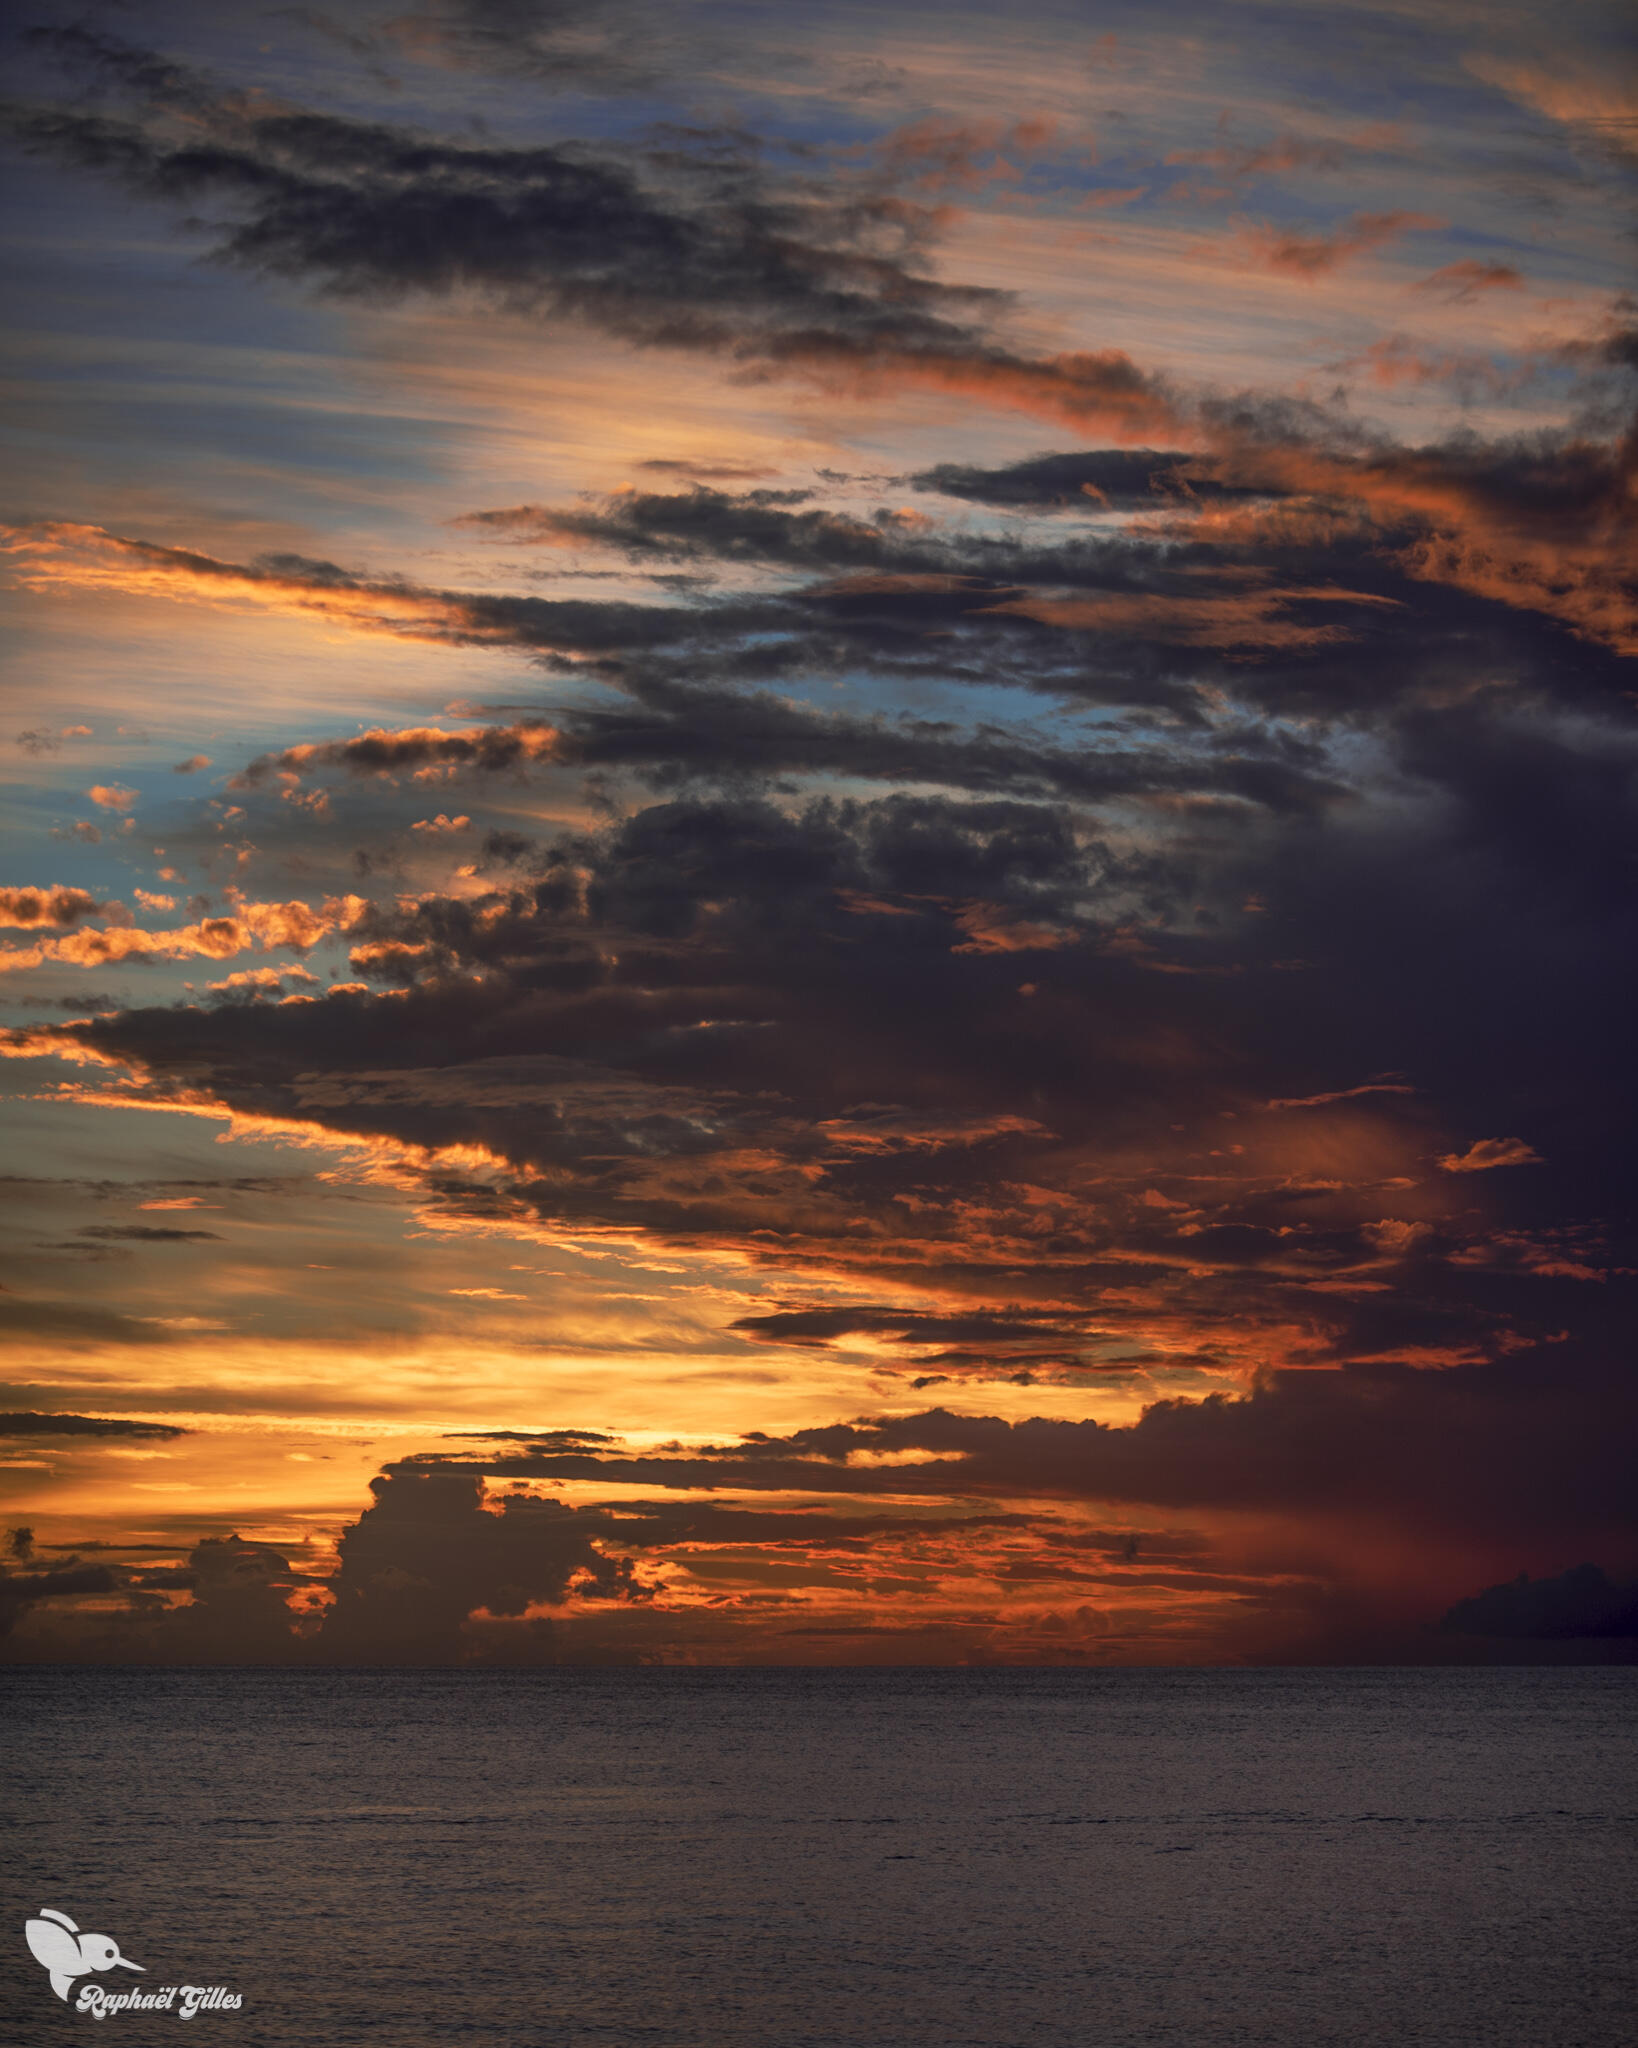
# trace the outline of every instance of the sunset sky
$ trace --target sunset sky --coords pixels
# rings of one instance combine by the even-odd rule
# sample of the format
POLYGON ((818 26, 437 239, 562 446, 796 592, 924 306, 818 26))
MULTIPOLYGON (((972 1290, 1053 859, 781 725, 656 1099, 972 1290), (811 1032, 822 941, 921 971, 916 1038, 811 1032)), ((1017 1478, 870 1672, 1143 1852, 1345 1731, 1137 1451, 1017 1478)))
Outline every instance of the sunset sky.
POLYGON ((1632 211, 1638 96, 1626 8, 1420 2, 772 6, 630 0, 347 0, 310 7, 41 1, 8 47, 3 973, 6 1656, 121 1661, 1152 1663, 1454 1660, 1630 1654, 1635 1400, 1633 984, 1638 748, 1632 211))

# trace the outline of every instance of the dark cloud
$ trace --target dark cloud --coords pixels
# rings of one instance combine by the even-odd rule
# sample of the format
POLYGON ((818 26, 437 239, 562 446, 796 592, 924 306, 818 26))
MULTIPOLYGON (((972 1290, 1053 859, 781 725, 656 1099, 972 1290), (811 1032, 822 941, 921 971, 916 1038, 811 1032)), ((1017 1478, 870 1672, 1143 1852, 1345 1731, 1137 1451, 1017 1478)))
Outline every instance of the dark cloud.
MULTIPOLYGON (((539 763, 592 771, 629 771, 657 790, 704 782, 751 785, 772 776, 837 775, 870 781, 934 783, 956 790, 1052 796, 1092 803, 1159 795, 1223 794, 1280 810, 1312 810, 1344 796, 1345 785, 1325 772, 1313 748, 1279 742, 1251 727, 1192 749, 1180 741, 1167 747, 1113 734, 1105 746, 1059 747, 1027 730, 908 716, 854 716, 811 708, 770 693, 663 687, 641 692, 652 701, 629 709, 574 709, 558 712, 559 725, 538 721, 455 734, 427 729, 384 732, 259 758, 245 769, 238 785, 254 789, 276 774, 320 775, 335 768, 357 775, 411 773, 423 762, 511 772, 539 763)), ((514 862, 531 843, 503 832, 485 838, 485 858, 514 862)))
POLYGON ((771 176, 756 141, 735 131, 664 131, 642 150, 572 142, 524 148, 442 142, 406 129, 266 106, 167 60, 81 28, 36 30, 31 40, 138 107, 128 118, 75 104, 15 107, 12 122, 23 144, 172 205, 213 201, 234 216, 217 245, 223 260, 347 296, 474 291, 508 306, 583 322, 635 343, 702 350, 841 383, 885 378, 968 392, 1135 435, 1168 421, 1174 408, 1166 387, 1114 350, 1036 359, 1010 348, 991 331, 1009 303, 1001 292, 936 281, 924 248, 937 214, 858 189, 831 196, 771 176))
POLYGON ((1129 1427, 1039 1418, 1016 1423, 944 1410, 800 1430, 785 1437, 643 1455, 580 1452, 520 1453, 488 1459, 482 1469, 499 1477, 596 1479, 613 1486, 719 1487, 791 1493, 1061 1498, 1136 1503, 1150 1508, 1314 1517, 1501 1544, 1516 1536, 1519 1499, 1532 1503, 1532 1542, 1540 1545, 1626 1521, 1629 1489, 1626 1447, 1638 1414, 1638 1390, 1619 1367, 1549 1352, 1516 1356, 1498 1365, 1429 1372, 1389 1365, 1269 1375, 1246 1395, 1158 1401, 1129 1427))
POLYGON ((624 1601, 645 1597, 630 1561, 607 1555, 593 1540, 609 1530, 605 1516, 530 1497, 502 1499, 496 1511, 485 1507, 477 1474, 434 1469, 394 1471, 371 1483, 376 1501, 342 1537, 334 1605, 324 1620, 317 1647, 327 1661, 436 1662, 457 1659, 462 1623, 480 1607, 497 1617, 522 1617, 531 1603, 559 1603, 569 1597, 624 1601))
POLYGON ((93 1225, 81 1227, 78 1235, 104 1241, 126 1241, 150 1243, 219 1242, 220 1233, 207 1230, 160 1226, 128 1225, 93 1225))
POLYGON ((1222 482, 1209 458, 1185 451, 1099 449, 1038 455, 997 469, 945 462, 909 478, 914 489, 1001 509, 1042 514, 1100 509, 1129 510, 1220 500, 1250 500, 1262 495, 1284 496, 1272 482, 1265 490, 1222 482))
MULTIPOLYGON (((975 160, 970 137, 905 132, 868 176, 831 179, 735 130, 664 131, 634 142, 456 140, 249 97, 155 55, 73 28, 39 38, 97 91, 13 111, 25 144, 196 217, 225 261, 344 297, 448 299, 857 391, 914 384, 1124 443, 796 485, 731 462, 648 461, 649 489, 470 513, 463 538, 524 550, 523 592, 454 589, 293 552, 242 563, 85 527, 31 526, 31 562, 185 594, 241 595, 360 631, 513 658, 515 703, 339 737, 284 733, 232 783, 274 859, 282 796, 327 778, 345 818, 301 810, 299 859, 351 858, 375 898, 277 944, 346 944, 352 982, 282 1002, 272 980, 15 1034, 10 1051, 123 1063, 148 1101, 220 1108, 378 1146, 438 1225, 622 1235, 747 1262, 779 1291, 720 1335, 722 1346, 867 1352, 888 1386, 1160 1377, 1174 1392, 1127 1426, 930 1413, 636 1454, 602 1430, 466 1432, 467 1454, 395 1464, 344 1541, 330 1607, 282 1553, 236 1539, 61 1595, 125 1593, 132 1654, 380 1661, 559 1655, 561 1609, 592 1615, 603 1648, 641 1654, 653 1557, 727 1598, 781 1602, 808 1569, 838 1598, 859 1592, 849 1545, 896 1544, 894 1591, 917 1585, 906 1503, 1036 1547, 1064 1583, 1138 1560, 1118 1529, 1082 1555, 1050 1516, 1113 1501, 1160 1516, 1281 1519, 1374 1552, 1423 1547, 1434 1606, 1488 1574, 1617 1552, 1629 1527, 1635 1103, 1627 983, 1634 942, 1633 438, 1615 393, 1633 352, 1614 322, 1559 365, 1603 382, 1571 429, 1401 447, 1334 406, 1179 389, 1113 350, 1044 358, 1007 339, 1008 299, 935 274, 936 214, 906 199, 924 159, 947 178, 975 160), (595 551, 649 578, 649 602, 537 596, 541 547, 595 551), (684 1492, 741 1488, 767 1505, 485 1499, 482 1477, 684 1492), (463 874, 441 888, 409 813, 420 775, 460 786, 463 874), (827 1516, 795 1505, 892 1493, 892 1512, 827 1516), (532 816, 600 819, 576 830, 507 815, 524 777, 532 816), (865 487, 913 490, 923 511, 872 502, 865 487)), ((659 61, 654 17, 454 0, 359 32, 349 54, 616 83, 659 61)), ((1443 1632, 1542 1640, 1627 1598, 1590 1568, 1461 1603, 1443 1632)), ((4 1294, 4 1320, 58 1345, 179 1342, 186 1322, 4 1294)), ((3 900, 56 965, 114 949, 84 925, 120 914, 81 890, 27 889, 3 900)), ((1333 232, 1249 231, 1263 262, 1312 276, 1419 223, 1359 213, 1333 232)), ((1232 178, 1333 163, 1337 145, 1294 137, 1179 156, 1232 178)), ((1275 1601, 1259 1574, 1165 1550, 1162 1530, 1141 1545, 1154 1580, 1275 1601)), ((81 1245, 209 1240, 182 1223, 84 1226, 81 1245)), ((1507 266, 1453 264, 1424 282, 1443 295, 1514 288, 1507 266)), ((163 1426, 33 1417, 28 1432, 174 1434, 163 1426)), ((50 1574, 27 1574, 13 1605, 51 1609, 50 1574)), ((1009 1554, 993 1572, 1009 1588, 1047 1567, 1009 1554)), ((211 926, 219 951, 257 936, 227 913, 211 926)))
POLYGON ((146 1345, 177 1341, 187 1333, 155 1320, 129 1315, 90 1301, 54 1301, 8 1293, 0 1294, 0 1329, 24 1340, 41 1340, 74 1348, 92 1348, 103 1345, 146 1345))
POLYGON ((182 1427, 133 1419, 27 1412, 0 1413, 0 1437, 119 1437, 157 1439, 171 1439, 190 1433, 182 1427))
MULTIPOLYGON (((642 145, 453 143, 399 128, 285 108, 227 89, 166 59, 78 28, 38 30, 33 41, 135 107, 123 117, 81 102, 12 108, 23 143, 171 204, 212 200, 229 211, 216 252, 226 260, 347 295, 476 294, 541 317, 575 320, 641 344, 707 351, 771 374, 787 371, 853 388, 916 384, 1036 413, 1121 442, 1193 442, 1132 458, 1041 457, 985 478, 959 463, 924 472, 918 482, 989 502, 1058 503, 1068 490, 1118 506, 1160 502, 1216 514, 1265 498, 1278 516, 1262 534, 1327 536, 1334 557, 1339 503, 1359 528, 1359 564, 1388 555, 1404 575, 1555 617, 1587 639, 1631 650, 1633 550, 1625 514, 1634 443, 1561 432, 1489 444, 1472 435, 1424 449, 1397 449, 1338 410, 1291 398, 1180 392, 1115 349, 1033 357, 1005 341, 1006 295, 935 279, 929 256, 938 214, 891 194, 774 172, 755 139, 732 130, 668 131, 642 145)), ((1287 612, 1292 592, 1242 588, 1207 607, 1168 591, 1165 612, 1011 605, 1036 620, 1182 644, 1242 650, 1332 645, 1344 629, 1287 612)), ((1419 214, 1359 214, 1330 234, 1247 231, 1263 261, 1307 275, 1428 222, 1419 214)), ((816 512, 789 514, 777 547, 809 562, 869 559, 861 525, 816 512)), ((630 551, 686 556, 699 550, 702 504, 658 532, 605 511, 630 551)), ((766 549, 769 505, 740 504, 733 533, 716 506, 716 548, 766 549)), ((561 539, 583 530, 585 514, 535 509, 561 539)), ((1311 604, 1381 595, 1308 586, 1311 604)), ((1618 371, 1622 353, 1604 338, 1599 361, 1618 371)), ((321 581, 333 565, 305 565, 321 581)))
POLYGON ((1586 1562, 1554 1578, 1532 1580, 1524 1573, 1517 1580, 1493 1587, 1452 1607, 1439 1624, 1443 1632, 1515 1640, 1548 1641, 1581 1638, 1638 1637, 1638 1586, 1617 1586, 1599 1566, 1586 1562))
POLYGON ((894 228, 884 210, 801 209, 773 198, 750 155, 729 135, 655 151, 651 169, 667 173, 663 185, 647 187, 637 165, 575 145, 521 149, 440 143, 404 130, 316 114, 262 111, 179 66, 82 29, 37 30, 34 41, 147 105, 147 117, 133 122, 66 108, 30 110, 19 121, 24 140, 168 200, 216 195, 248 214, 222 245, 228 259, 355 293, 485 286, 509 298, 583 316, 632 338, 720 346, 759 326, 773 336, 970 344, 966 316, 999 295, 940 286, 869 248, 867 236, 894 228), (208 126, 208 138, 166 135, 159 123, 175 109, 208 126))
POLYGON ((73 1559, 54 1569, 35 1572, 17 1572, 0 1569, 0 1638, 10 1636, 27 1610, 42 1603, 77 1595, 106 1594, 117 1589, 118 1579, 106 1566, 86 1566, 73 1559))
POLYGON ((184 1662, 280 1662, 288 1659, 295 1645, 295 1621, 289 1597, 303 1581, 277 1549, 232 1534, 224 1538, 205 1538, 190 1551, 185 1571, 133 1573, 133 1589, 191 1590, 191 1602, 156 1616, 157 1654, 184 1662))
POLYGON ((1474 1359, 1522 1338, 1603 1327, 1630 1291, 1623 1244, 1599 1219, 1619 1212, 1633 1185, 1623 1131, 1631 1084, 1616 992, 1633 914, 1613 852, 1626 829, 1622 775, 1608 756, 1537 743, 1494 754, 1461 716, 1420 736, 1466 804, 1385 838, 1372 821, 1254 826, 1241 815, 1166 813, 1159 843, 1122 847, 1062 805, 902 794, 874 801, 673 800, 536 849, 529 880, 481 896, 370 906, 349 931, 355 975, 403 993, 334 992, 305 1003, 130 1011, 49 1029, 29 1044, 84 1046, 257 1112, 413 1146, 479 1145, 502 1166, 488 1181, 432 1167, 430 1185, 451 1215, 650 1230, 669 1240, 957 1292, 991 1325, 942 1344, 940 1370, 1163 1355, 1204 1363, 1257 1357, 1474 1359), (1440 1172, 1500 1129, 1546 1162, 1504 1174, 1440 1172), (1521 832, 1516 777, 1538 792, 1561 775, 1563 824, 1521 832), (1064 1322, 999 1328, 1050 1303, 1064 1322), (1356 1095, 1363 1075, 1414 1077, 1356 1095))
MULTIPOLYGON (((110 1661, 141 1663, 280 1664, 302 1659, 314 1618, 307 1599, 315 1582, 276 1548, 231 1534, 198 1540, 179 1566, 142 1563, 84 1565, 76 1555, 49 1573, 0 1575, 0 1617, 9 1609, 14 1631, 9 1653, 29 1660, 110 1661), (26 1608, 38 1609, 20 1630, 15 1625, 26 1608), (88 1608, 72 1596, 102 1595, 88 1608)), ((81 1548, 107 1552, 140 1548, 91 1544, 81 1548)))
POLYGON ((795 1346, 830 1346, 858 1336, 917 1348, 916 1364, 945 1368, 944 1378, 920 1376, 911 1383, 916 1387, 945 1382, 950 1374, 959 1371, 981 1378, 1005 1375, 1019 1383, 1032 1384, 1031 1368, 1063 1367, 1077 1372, 1129 1370, 1133 1361, 1124 1346, 1104 1351, 1108 1336, 1090 1316, 1071 1313, 941 1313, 857 1305, 848 1307, 789 1308, 737 1319, 730 1328, 762 1341, 795 1346))
POLYGON ((543 1429, 538 1431, 498 1430, 444 1432, 445 1437, 452 1440, 470 1440, 526 1442, 533 1446, 554 1449, 603 1444, 615 1441, 608 1433, 573 1429, 543 1429))
POLYGON ((180 1565, 150 1561, 151 1546, 82 1545, 81 1549, 132 1553, 132 1562, 87 1567, 77 1554, 56 1572, 0 1578, 0 1606, 12 1621, 38 1609, 7 1648, 12 1658, 192 1663, 520 1664, 649 1661, 710 1643, 722 1648, 759 1620, 781 1634, 803 1596, 862 1601, 895 1589, 929 1593, 947 1571, 969 1579, 975 1568, 1002 1587, 1073 1587, 1083 1594, 1154 1586, 1261 1596, 1261 1579, 1222 1572, 1211 1546, 1188 1532, 1146 1531, 1141 1542, 1152 1562, 1136 1576, 1133 1532, 1066 1523, 1055 1511, 954 1512, 933 1503, 889 1511, 621 1498, 577 1510, 523 1489, 485 1497, 477 1467, 425 1461, 397 1464, 374 1482, 375 1504, 341 1535, 339 1569, 329 1577, 293 1565, 279 1549, 231 1534, 198 1541, 180 1565), (646 1580, 654 1565, 665 1566, 665 1582, 646 1580))

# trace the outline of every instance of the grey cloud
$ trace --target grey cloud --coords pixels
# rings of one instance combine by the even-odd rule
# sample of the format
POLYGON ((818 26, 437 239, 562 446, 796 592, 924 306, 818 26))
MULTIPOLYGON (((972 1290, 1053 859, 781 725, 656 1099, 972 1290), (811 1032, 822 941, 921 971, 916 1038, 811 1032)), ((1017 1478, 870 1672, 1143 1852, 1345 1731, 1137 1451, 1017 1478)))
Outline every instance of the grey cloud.
POLYGON ((914 489, 1012 511, 1046 514, 1073 511, 1085 514, 1096 509, 1128 510, 1180 504, 1286 495, 1276 486, 1257 487, 1223 482, 1210 458, 1183 451, 1144 449, 1097 449, 1039 455, 995 469, 945 462, 908 478, 914 489))
POLYGON ((135 122, 69 107, 21 110, 16 121, 24 142, 172 202, 214 195, 246 213, 221 246, 227 260, 353 293, 452 290, 471 286, 582 318, 640 341, 721 348, 747 341, 848 349, 879 343, 973 353, 978 338, 971 319, 1002 304, 999 293, 942 285, 905 266, 901 210, 859 199, 818 208, 778 196, 745 148, 715 137, 663 147, 651 167, 579 144, 513 149, 437 142, 405 130, 311 113, 265 113, 199 75, 129 46, 78 29, 41 31, 35 39, 149 106, 135 122), (172 110, 185 112, 195 127, 173 134, 163 123, 172 110))

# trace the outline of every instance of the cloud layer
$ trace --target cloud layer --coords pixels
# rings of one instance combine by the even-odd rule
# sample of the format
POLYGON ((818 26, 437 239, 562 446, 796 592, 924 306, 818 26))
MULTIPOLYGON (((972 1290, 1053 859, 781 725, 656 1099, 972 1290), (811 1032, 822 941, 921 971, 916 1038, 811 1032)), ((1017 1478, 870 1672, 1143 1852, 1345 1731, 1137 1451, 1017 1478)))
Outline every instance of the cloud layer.
MULTIPOLYGON (((0 1295, 21 1359, 8 1406, 21 1544, 1 1588, 17 1656, 410 1662, 899 1654, 959 1661, 1625 1653, 1635 1256, 1629 978, 1637 768, 1632 307, 1583 208, 1626 175, 1606 102, 1524 51, 1476 55, 1443 12, 1413 50, 1387 15, 1369 84, 1319 106, 1310 61, 1194 21, 1231 106, 1206 112, 1180 29, 1075 58, 1076 87, 954 20, 906 64, 866 65, 821 22, 801 82, 782 43, 630 11, 459 5, 383 19, 290 17, 263 75, 205 32, 151 50, 61 17, 25 30, 7 126, 53 219, 84 219, 150 281, 64 360, 124 366, 65 401, 95 451, 8 508, 9 595, 66 677, 17 722, 17 874, 0 893, 6 1079, 30 1162, 0 1295), (236 365, 226 413, 157 384, 195 391, 236 365), (1399 112, 1409 68, 1445 127, 1399 112)), ((50 271, 63 320, 91 288, 50 271)))

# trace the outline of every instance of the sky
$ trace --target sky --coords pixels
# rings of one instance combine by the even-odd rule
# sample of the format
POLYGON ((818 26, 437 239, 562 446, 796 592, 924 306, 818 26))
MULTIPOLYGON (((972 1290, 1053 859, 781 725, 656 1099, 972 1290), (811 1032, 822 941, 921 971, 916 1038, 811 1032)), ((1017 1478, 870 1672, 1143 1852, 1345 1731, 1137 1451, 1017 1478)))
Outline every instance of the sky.
POLYGON ((1638 1651, 1632 1007, 1638 745, 1632 220, 1638 78, 1626 9, 1421 0, 767 7, 703 0, 351 0, 320 6, 41 3, 18 13, 7 56, 5 623, 0 968, 5 1129, 2 1656, 27 1662, 1187 1664, 1630 1660, 1638 1651))

